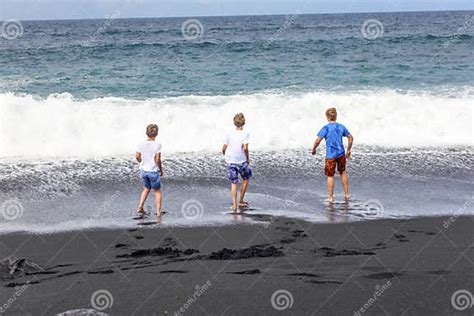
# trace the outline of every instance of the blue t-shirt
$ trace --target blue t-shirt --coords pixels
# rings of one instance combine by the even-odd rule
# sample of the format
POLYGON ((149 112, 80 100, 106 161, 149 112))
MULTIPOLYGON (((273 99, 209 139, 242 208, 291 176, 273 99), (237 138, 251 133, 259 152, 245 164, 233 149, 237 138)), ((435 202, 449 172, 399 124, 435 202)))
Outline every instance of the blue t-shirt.
POLYGON ((322 128, 318 133, 317 136, 321 138, 325 139, 326 145, 326 158, 329 159, 338 158, 345 155, 345 151, 343 143, 342 137, 346 137, 350 135, 349 131, 347 129, 344 125, 337 123, 329 123, 322 128))

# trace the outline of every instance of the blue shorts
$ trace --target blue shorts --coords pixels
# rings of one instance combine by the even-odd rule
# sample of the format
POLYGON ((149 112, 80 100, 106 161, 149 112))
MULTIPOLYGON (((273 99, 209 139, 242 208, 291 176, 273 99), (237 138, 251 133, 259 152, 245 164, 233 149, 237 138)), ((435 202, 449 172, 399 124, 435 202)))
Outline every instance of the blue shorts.
POLYGON ((245 163, 236 164, 232 163, 227 166, 228 177, 231 182, 231 183, 236 184, 238 183, 238 175, 240 174, 243 180, 247 180, 252 176, 252 172, 247 162, 243 162, 245 163))
POLYGON ((157 190, 161 188, 160 177, 158 172, 149 172, 141 170, 140 172, 140 176, 143 182, 145 188, 157 190))

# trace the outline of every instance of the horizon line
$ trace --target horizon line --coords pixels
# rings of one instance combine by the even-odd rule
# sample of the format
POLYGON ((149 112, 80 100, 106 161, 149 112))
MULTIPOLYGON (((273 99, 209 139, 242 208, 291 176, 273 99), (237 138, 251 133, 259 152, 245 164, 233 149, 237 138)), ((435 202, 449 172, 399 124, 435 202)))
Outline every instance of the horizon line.
MULTIPOLYGON (((175 19, 184 18, 203 18, 226 17, 247 17, 251 16, 255 17, 266 16, 277 16, 300 15, 332 15, 355 14, 375 14, 398 13, 413 13, 436 12, 465 12, 474 11, 474 7, 473 9, 469 9, 437 10, 417 10, 395 11, 366 11, 344 12, 304 13, 299 13, 295 12, 291 13, 259 14, 242 14, 220 15, 200 15, 178 16, 145 16, 123 17, 115 17, 116 20, 123 19, 156 19, 177 18, 175 19)), ((63 18, 52 19, 48 18, 42 19, 19 19, 17 20, 27 22, 44 21, 66 21, 97 20, 106 20, 111 18, 110 15, 109 17, 87 18, 63 18)), ((0 22, 8 20, 0 20, 0 22)))

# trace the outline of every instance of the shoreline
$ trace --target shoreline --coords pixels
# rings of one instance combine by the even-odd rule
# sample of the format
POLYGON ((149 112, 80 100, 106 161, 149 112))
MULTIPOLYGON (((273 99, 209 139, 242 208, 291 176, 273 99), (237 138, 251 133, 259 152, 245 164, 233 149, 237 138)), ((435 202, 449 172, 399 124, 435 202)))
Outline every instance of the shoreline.
POLYGON ((474 216, 428 217, 404 219, 386 219, 332 224, 314 223, 289 218, 254 215, 256 220, 269 220, 271 225, 234 225, 211 227, 177 227, 118 229, 104 229, 40 235, 36 234, 14 233, 3 235, 1 241, 2 254, 0 269, 0 302, 12 302, 5 311, 5 315, 37 313, 55 314, 78 309, 94 309, 110 315, 129 315, 174 313, 239 315, 244 314, 273 314, 281 309, 283 313, 327 315, 348 314, 397 314, 414 315, 422 313, 447 314, 458 312, 451 304, 451 296, 459 289, 472 290, 472 279, 468 278, 474 271, 474 253, 474 216), (6 261, 11 256, 24 260, 6 261), (99 293, 102 299, 104 306, 99 304, 99 293), (20 291, 21 295, 15 296, 15 291, 20 291))
MULTIPOLYGON (((83 232, 85 233, 104 232, 114 232, 126 230, 141 229, 157 230, 164 229, 206 229, 223 227, 246 226, 251 226, 258 225, 264 227, 269 225, 276 219, 303 222, 309 225, 332 225, 351 224, 367 222, 392 221, 403 221, 445 218, 444 224, 448 225, 461 217, 469 217, 474 216, 467 213, 456 214, 432 215, 401 216, 389 218, 385 217, 375 218, 348 219, 347 221, 328 221, 314 222, 300 218, 287 216, 261 214, 251 213, 238 213, 235 215, 250 219, 252 221, 229 222, 203 223, 199 223, 186 225, 182 224, 174 224, 170 225, 154 223, 155 216, 150 215, 144 218, 144 224, 139 224, 139 220, 133 220, 137 224, 128 226, 107 226, 87 227, 75 229, 69 229, 40 232, 28 231, 24 230, 18 231, 10 231, 4 232, 0 231, 0 237, 26 236, 35 235, 45 236, 60 235, 65 235, 83 232)), ((231 217, 232 215, 229 211, 231 217)))
MULTIPOLYGON (((256 213, 297 218, 314 222, 342 221, 366 219, 411 217, 416 216, 436 216, 457 213, 471 215, 468 205, 472 199, 472 163, 474 156, 472 150, 442 150, 437 153, 419 152, 415 150, 407 152, 370 152, 370 148, 361 147, 348 165, 351 192, 353 197, 349 203, 343 203, 339 181, 335 182, 337 203, 332 207, 324 201, 327 196, 324 173, 324 157, 315 158, 304 151, 272 152, 256 151, 253 155, 253 171, 255 176, 250 185, 248 196, 256 213)), ((0 233, 26 231, 36 233, 64 231, 94 227, 125 227, 134 225, 131 221, 143 186, 138 175, 137 166, 130 157, 126 159, 122 157, 95 161, 45 163, 37 164, 0 164, 0 173, 3 177, 0 200, 12 204, 10 221, 0 222, 0 233)), ((165 225, 217 225, 231 221, 229 210, 229 190, 221 155, 216 153, 197 157, 193 155, 173 156, 165 160, 166 176, 162 178, 163 190, 163 209, 170 212, 162 218, 165 225), (183 207, 188 205, 190 200, 195 202, 200 216, 183 216, 183 207), (189 170, 200 170, 199 174, 190 173, 189 170)), ((147 205, 154 208, 152 198, 147 205)))

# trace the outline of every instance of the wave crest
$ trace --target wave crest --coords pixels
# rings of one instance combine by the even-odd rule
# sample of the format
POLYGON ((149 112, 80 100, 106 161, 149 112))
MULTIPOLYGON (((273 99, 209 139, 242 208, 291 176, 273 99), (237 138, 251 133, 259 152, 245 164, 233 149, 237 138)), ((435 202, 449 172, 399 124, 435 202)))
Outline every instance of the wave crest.
POLYGON ((472 146, 473 133, 472 114, 472 95, 452 98, 421 93, 402 93, 391 90, 342 93, 316 92, 297 95, 279 94, 263 94, 220 96, 193 96, 140 100, 110 97, 87 100, 78 100, 68 93, 52 95, 46 98, 38 98, 31 95, 0 94, 0 114, 2 118, 0 142, 1 157, 21 156, 26 157, 86 157, 124 155, 134 152, 136 143, 144 137, 145 126, 152 121, 160 125, 160 137, 165 153, 207 151, 219 151, 223 134, 232 127, 232 117, 237 112, 244 112, 247 118, 247 127, 251 132, 252 138, 251 145, 253 149, 280 150, 310 147, 319 128, 325 123, 324 110, 332 105, 338 108, 340 122, 346 125, 355 137, 356 144, 379 145, 390 147, 407 146, 430 147, 444 145, 463 145, 472 146))

